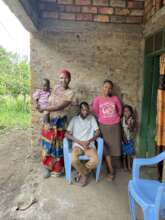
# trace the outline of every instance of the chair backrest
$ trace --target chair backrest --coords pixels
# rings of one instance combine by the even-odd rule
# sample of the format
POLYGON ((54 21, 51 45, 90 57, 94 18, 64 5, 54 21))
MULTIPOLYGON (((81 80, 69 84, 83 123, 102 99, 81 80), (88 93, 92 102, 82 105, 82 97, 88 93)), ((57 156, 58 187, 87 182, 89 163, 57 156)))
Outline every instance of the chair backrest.
POLYGON ((139 179, 140 173, 140 167, 143 166, 153 165, 158 163, 163 160, 165 160, 165 152, 160 153, 159 155, 149 158, 135 158, 133 161, 133 165, 132 174, 133 180, 139 179))

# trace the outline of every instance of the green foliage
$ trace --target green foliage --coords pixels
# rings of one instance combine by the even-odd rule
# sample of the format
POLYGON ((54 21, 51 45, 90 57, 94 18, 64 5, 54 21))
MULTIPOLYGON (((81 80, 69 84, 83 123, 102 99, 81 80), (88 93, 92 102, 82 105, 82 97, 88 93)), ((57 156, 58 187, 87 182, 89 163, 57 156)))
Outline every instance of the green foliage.
POLYGON ((28 97, 26 104, 24 104, 24 97, 21 95, 20 94, 17 98, 10 96, 0 96, 0 129, 4 128, 17 127, 21 127, 23 128, 30 127, 31 118, 30 109, 30 101, 28 97))
POLYGON ((17 54, 12 54, 14 53, 6 52, 1 46, 0 49, 0 129, 4 127, 15 127, 19 126, 22 127, 26 127, 30 126, 30 102, 29 97, 30 85, 29 87, 30 81, 30 72, 29 65, 28 61, 26 57, 22 58, 17 54))
POLYGON ((30 73, 29 66, 28 62, 26 58, 20 58, 17 54, 13 54, 5 51, 1 46, 0 48, 0 95, 11 95, 15 97, 16 97, 21 94, 25 96, 29 94, 29 89, 30 73))

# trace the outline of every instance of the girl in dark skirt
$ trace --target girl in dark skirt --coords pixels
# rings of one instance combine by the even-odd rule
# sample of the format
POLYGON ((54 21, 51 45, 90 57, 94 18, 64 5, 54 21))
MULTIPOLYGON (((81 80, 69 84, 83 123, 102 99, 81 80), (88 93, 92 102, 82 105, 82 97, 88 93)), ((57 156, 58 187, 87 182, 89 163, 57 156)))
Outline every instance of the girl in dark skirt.
POLYGON ((93 105, 92 107, 100 125, 100 129, 104 140, 104 156, 108 172, 108 178, 106 178, 110 181, 113 180, 114 176, 114 171, 112 165, 112 156, 117 156, 118 158, 121 154, 121 129, 120 120, 122 112, 122 106, 120 101, 118 97, 112 95, 113 83, 113 82, 109 80, 105 80, 103 84, 102 93, 101 95, 94 98, 93 105))

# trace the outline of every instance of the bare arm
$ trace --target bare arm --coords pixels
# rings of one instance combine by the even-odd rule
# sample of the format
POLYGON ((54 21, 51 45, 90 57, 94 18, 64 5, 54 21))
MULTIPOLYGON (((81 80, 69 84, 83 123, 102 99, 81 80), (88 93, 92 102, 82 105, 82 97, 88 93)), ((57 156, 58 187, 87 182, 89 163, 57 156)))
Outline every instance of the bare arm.
POLYGON ((65 136, 66 137, 70 140, 76 143, 81 145, 81 141, 80 141, 73 136, 70 132, 66 131, 65 136))
POLYGON ((72 101, 64 101, 58 105, 54 106, 49 106, 44 108, 40 108, 41 111, 47 111, 52 112, 62 110, 68 106, 71 102, 72 101))
POLYGON ((88 140, 89 142, 89 143, 94 141, 98 138, 100 134, 100 130, 98 128, 95 132, 95 133, 94 137, 88 140))

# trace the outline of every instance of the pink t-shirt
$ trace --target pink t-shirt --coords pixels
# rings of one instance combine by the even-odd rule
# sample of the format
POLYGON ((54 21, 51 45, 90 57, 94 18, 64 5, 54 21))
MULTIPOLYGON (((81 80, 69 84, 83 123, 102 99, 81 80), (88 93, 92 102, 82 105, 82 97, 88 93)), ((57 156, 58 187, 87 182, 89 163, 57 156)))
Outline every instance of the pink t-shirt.
POLYGON ((99 123, 103 124, 104 125, 111 125, 116 124, 120 122, 120 118, 122 111, 122 106, 120 101, 118 97, 116 96, 107 97, 101 96, 96 96, 93 102, 92 108, 96 115, 98 119, 99 123))

